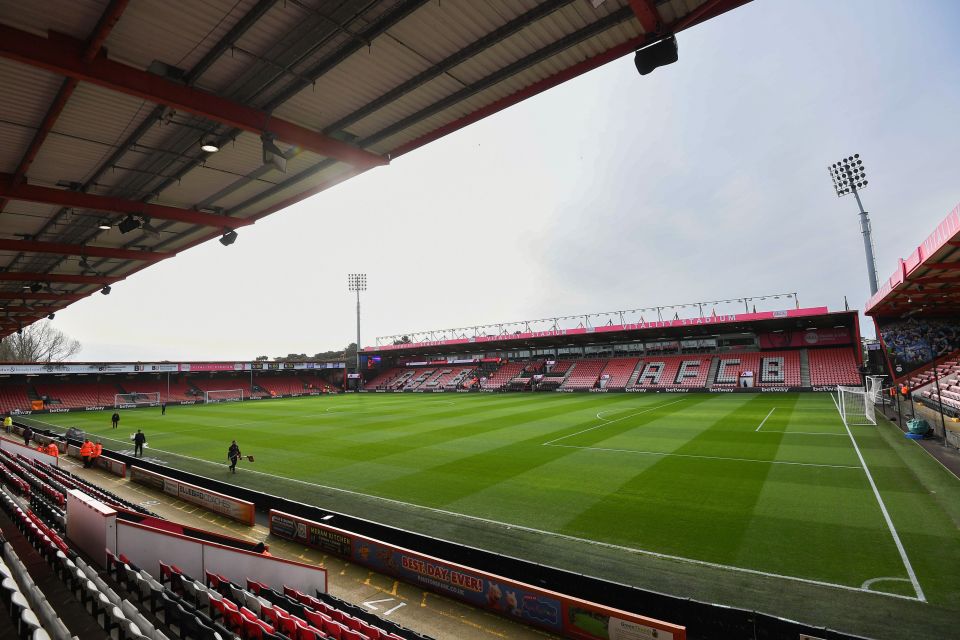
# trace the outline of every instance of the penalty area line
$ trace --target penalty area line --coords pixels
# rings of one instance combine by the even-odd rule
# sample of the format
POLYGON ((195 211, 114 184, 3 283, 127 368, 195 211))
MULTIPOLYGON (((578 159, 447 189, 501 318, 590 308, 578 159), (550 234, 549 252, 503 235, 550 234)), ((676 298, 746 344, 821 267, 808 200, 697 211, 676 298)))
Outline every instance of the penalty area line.
POLYGON ((757 432, 761 431, 760 430, 773 413, 776 409, 776 407, 773 407, 767 415, 755 430, 757 432))

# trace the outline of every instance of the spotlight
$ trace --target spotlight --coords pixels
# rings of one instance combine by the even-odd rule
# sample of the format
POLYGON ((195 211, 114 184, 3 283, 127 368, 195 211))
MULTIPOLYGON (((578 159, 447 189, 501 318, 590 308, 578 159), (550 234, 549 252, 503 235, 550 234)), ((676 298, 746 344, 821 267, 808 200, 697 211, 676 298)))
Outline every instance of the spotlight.
POLYGON ((201 141, 200 147, 202 151, 212 154, 217 152, 221 149, 212 136, 204 136, 201 141))
POLYGON ((34 283, 29 286, 29 290, 33 293, 37 293, 38 292, 43 288, 42 284, 38 283, 34 283))
POLYGON ((670 35, 665 38, 636 51, 635 58, 635 65, 640 75, 646 75, 650 73, 658 67, 674 63, 678 61, 678 51, 677 42, 675 36, 670 35))
POLYGON ((121 221, 117 226, 121 234, 125 234, 131 231, 138 229, 141 225, 140 221, 135 218, 131 215, 129 215, 121 221))
POLYGON ((112 225, 110 221, 106 219, 104 219, 99 222, 98 227, 101 230, 108 230, 112 228, 112 225))
POLYGON ((53 320, 55 317, 55 313, 50 313, 47 317, 48 320, 53 320))
POLYGON ((219 240, 222 245, 227 246, 232 245, 236 240, 238 235, 236 231, 231 229, 227 229, 219 240))
POLYGON ((101 289, 101 293, 104 295, 109 295, 111 291, 111 289, 110 285, 106 285, 101 289))

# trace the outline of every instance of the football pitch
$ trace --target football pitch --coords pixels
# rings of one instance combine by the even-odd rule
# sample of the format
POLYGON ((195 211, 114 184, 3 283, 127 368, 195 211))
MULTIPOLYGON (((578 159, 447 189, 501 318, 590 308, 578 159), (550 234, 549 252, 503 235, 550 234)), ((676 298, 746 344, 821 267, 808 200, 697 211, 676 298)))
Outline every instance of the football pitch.
POLYGON ((662 394, 364 394, 182 407, 123 411, 119 430, 110 429, 110 411, 43 415, 42 421, 79 428, 102 439, 107 449, 132 451, 129 435, 139 427, 147 434, 147 457, 193 472, 400 527, 645 588, 754 609, 878 637, 896 621, 918 637, 936 637, 960 616, 960 481, 890 424, 845 427, 830 394, 662 394), (257 459, 229 475, 225 454, 232 438, 257 459))

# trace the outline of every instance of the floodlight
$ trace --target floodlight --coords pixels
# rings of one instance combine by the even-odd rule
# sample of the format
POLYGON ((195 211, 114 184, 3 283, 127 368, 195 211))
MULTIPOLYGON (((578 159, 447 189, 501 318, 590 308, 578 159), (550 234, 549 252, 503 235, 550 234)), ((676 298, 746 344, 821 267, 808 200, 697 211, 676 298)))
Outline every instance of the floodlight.
POLYGON ((878 287, 871 226, 868 214, 864 209, 860 196, 859 191, 868 185, 863 163, 858 153, 828 165, 828 169, 837 196, 841 197, 852 193, 856 199, 860 212, 861 226, 866 256, 871 295, 876 294, 878 287))
POLYGON ((55 317, 55 313, 50 313, 47 317, 48 320, 53 320, 55 317))
POLYGON ((640 75, 646 75, 652 72, 656 68, 677 62, 678 60, 678 50, 676 37, 672 34, 648 46, 637 50, 635 54, 635 65, 640 75))
POLYGON ((232 245, 236 240, 238 236, 237 232, 231 229, 227 229, 219 240, 222 245, 227 246, 232 245))
POLYGON ((201 140, 201 144, 200 146, 201 150, 205 152, 210 154, 218 152, 220 148, 213 136, 204 136, 201 140))
POLYGON ((108 230, 112 228, 112 224, 109 220, 105 219, 103 219, 98 223, 98 228, 101 230, 108 230))
POLYGON ((110 285, 106 285, 101 289, 101 293, 104 295, 109 295, 111 291, 111 289, 110 285))
POLYGON ((40 291, 43 287, 43 285, 39 283, 34 283, 29 286, 29 290, 33 293, 36 293, 40 291))
POLYGON ((125 234, 129 232, 137 229, 141 226, 141 222, 135 218, 131 215, 129 215, 121 221, 117 226, 121 234, 125 234))

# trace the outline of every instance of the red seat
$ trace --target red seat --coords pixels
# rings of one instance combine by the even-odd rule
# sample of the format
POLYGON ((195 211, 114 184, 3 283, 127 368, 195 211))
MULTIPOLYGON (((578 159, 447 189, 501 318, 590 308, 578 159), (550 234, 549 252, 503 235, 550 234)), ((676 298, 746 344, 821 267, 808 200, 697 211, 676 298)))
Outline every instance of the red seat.
POLYGON ((323 632, 336 640, 341 640, 341 632, 343 628, 340 624, 332 620, 324 620, 323 632))

